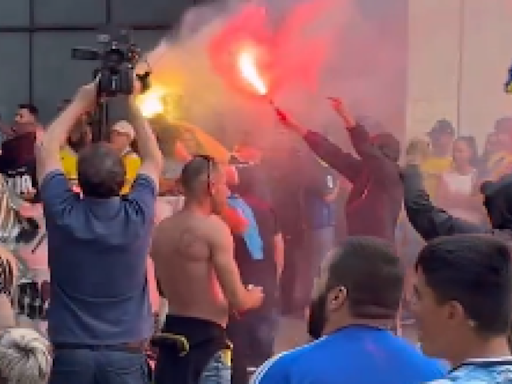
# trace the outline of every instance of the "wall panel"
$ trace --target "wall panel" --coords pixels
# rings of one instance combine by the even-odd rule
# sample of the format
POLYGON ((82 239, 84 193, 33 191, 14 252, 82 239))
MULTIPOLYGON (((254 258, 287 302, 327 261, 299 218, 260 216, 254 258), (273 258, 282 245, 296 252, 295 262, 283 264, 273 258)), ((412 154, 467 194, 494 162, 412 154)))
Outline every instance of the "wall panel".
POLYGON ((17 104, 29 101, 29 43, 28 45, 29 37, 27 33, 0 33, 0 56, 1 60, 0 67, 0 115, 3 121, 12 121, 17 104))
POLYGON ((111 0, 112 6, 112 19, 113 23, 121 25, 134 24, 148 24, 173 25, 177 23, 184 10, 193 4, 193 0, 111 0))
POLYGON ((29 0, 0 0, 0 28, 7 27, 28 26, 30 21, 29 0))
POLYGON ((34 3, 34 21, 37 26, 61 24, 62 25, 67 25, 80 26, 94 24, 104 24, 106 21, 106 0, 36 0, 34 3))
POLYGON ((95 33, 91 32, 36 32, 34 36, 33 59, 33 102, 41 109, 43 121, 47 121, 53 118, 59 104, 62 100, 73 96, 78 86, 92 79, 92 72, 97 62, 77 61, 71 59, 71 49, 75 46, 95 46, 95 33))

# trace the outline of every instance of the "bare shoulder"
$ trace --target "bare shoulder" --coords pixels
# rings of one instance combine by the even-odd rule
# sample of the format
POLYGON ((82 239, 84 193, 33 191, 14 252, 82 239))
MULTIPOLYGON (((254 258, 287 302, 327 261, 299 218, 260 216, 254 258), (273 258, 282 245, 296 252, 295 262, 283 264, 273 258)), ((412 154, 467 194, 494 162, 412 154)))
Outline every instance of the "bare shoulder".
POLYGON ((231 232, 228 226, 219 216, 215 215, 210 215, 203 221, 204 229, 209 239, 216 239, 220 237, 224 238, 227 237, 231 238, 231 232))
POLYGON ((153 242, 158 242, 166 239, 169 235, 174 232, 179 222, 177 217, 173 216, 165 218, 158 223, 155 228, 153 232, 153 242))

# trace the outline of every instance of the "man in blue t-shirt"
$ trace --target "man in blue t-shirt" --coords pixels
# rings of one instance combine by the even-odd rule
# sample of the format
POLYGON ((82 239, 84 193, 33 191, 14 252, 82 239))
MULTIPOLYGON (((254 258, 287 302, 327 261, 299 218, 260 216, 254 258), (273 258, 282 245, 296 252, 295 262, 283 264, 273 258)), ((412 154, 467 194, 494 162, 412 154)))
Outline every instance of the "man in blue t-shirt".
POLYGON ((512 357, 507 339, 510 329, 510 315, 512 311, 512 265, 509 245, 496 236, 486 235, 454 235, 440 238, 428 243, 419 254, 416 266, 415 304, 413 308, 417 317, 420 339, 423 351, 428 355, 447 360, 453 368, 446 378, 434 383, 445 384, 457 383, 486 384, 512 384, 512 357))
POLYGON ((152 131, 134 107, 135 127, 142 163, 138 175, 129 194, 121 199, 120 192, 125 182, 125 169, 121 158, 105 143, 92 144, 80 152, 78 160, 78 181, 83 197, 73 192, 62 170, 59 153, 76 121, 95 104, 97 92, 95 83, 80 89, 72 102, 48 128, 38 152, 37 169, 48 234, 48 253, 51 276, 50 305, 48 312, 48 333, 55 354, 49 384, 90 384, 100 382, 104 384, 124 382, 148 383, 147 366, 144 352, 153 328, 153 324, 146 277, 146 263, 154 220, 154 209, 157 191, 157 182, 162 166, 162 158, 152 131))
POLYGON ((351 237, 324 260, 313 290, 313 298, 310 308, 308 331, 316 341, 305 346, 280 355, 264 364, 253 377, 252 384, 302 384, 311 383, 334 384, 418 384, 442 378, 446 372, 439 363, 424 356, 412 345, 390 332, 400 304, 404 280, 404 272, 390 245, 381 240, 367 237, 351 237))

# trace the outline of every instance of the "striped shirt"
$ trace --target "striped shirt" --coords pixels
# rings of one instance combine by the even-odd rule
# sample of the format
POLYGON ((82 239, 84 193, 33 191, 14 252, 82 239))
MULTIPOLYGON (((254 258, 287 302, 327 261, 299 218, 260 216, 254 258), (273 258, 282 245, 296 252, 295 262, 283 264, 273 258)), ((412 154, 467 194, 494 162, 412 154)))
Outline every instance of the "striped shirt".
POLYGON ((20 232, 22 226, 18 211, 16 210, 17 205, 21 204, 21 199, 16 196, 9 188, 4 177, 0 174, 0 244, 11 250, 15 247, 16 237, 20 232))

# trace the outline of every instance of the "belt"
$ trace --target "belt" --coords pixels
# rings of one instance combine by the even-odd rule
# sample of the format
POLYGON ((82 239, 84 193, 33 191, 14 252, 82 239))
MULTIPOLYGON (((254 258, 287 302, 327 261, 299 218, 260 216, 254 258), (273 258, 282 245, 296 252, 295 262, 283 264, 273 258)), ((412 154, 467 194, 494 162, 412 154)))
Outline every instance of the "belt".
POLYGON ((145 352, 148 346, 148 340, 132 342, 127 343, 108 345, 98 345, 75 343, 53 343, 53 350, 80 350, 103 351, 113 351, 133 353, 141 353, 145 352))

